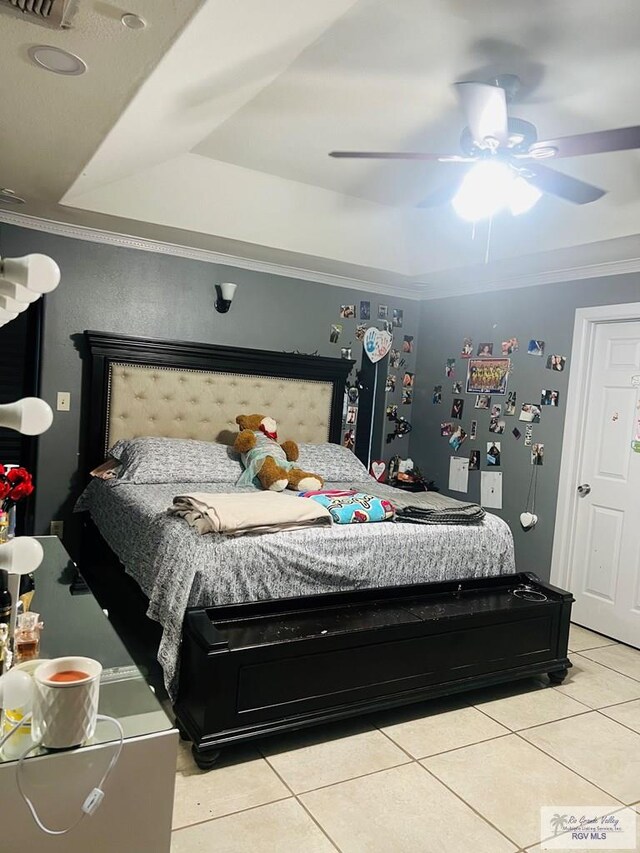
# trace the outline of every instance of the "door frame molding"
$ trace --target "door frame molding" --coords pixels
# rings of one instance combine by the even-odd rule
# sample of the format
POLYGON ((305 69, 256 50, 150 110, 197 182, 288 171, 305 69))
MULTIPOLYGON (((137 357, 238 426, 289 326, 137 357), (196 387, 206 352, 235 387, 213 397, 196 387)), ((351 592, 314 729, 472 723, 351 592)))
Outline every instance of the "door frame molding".
POLYGON ((570 589, 573 541, 571 536, 575 523, 577 504, 576 482, 582 461, 583 436, 586 426, 587 395, 582 392, 589 385, 592 371, 594 339, 597 327, 604 323, 640 320, 640 302, 611 305, 606 305, 576 309, 566 405, 566 412, 557 498, 557 503, 550 578, 552 583, 565 589, 570 589))

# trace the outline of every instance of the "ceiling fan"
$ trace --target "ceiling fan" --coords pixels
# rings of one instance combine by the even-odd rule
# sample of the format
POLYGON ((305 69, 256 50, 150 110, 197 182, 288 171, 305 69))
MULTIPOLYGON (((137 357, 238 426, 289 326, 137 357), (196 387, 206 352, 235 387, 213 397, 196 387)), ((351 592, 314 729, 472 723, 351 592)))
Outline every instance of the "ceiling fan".
POLYGON ((504 75, 493 83, 461 82, 454 84, 467 123, 460 138, 461 154, 444 154, 408 152, 332 151, 329 156, 337 158, 378 159, 428 161, 455 164, 466 169, 462 182, 459 174, 420 203, 417 207, 431 207, 452 201, 460 216, 473 220, 487 217, 511 203, 512 213, 521 213, 533 206, 544 192, 577 204, 585 204, 598 200, 607 192, 603 189, 550 168, 540 161, 599 153, 640 148, 640 126, 594 132, 538 141, 536 127, 529 122, 508 116, 507 101, 519 87, 519 79, 513 75, 504 75), (489 204, 476 202, 483 193, 492 197, 489 204))

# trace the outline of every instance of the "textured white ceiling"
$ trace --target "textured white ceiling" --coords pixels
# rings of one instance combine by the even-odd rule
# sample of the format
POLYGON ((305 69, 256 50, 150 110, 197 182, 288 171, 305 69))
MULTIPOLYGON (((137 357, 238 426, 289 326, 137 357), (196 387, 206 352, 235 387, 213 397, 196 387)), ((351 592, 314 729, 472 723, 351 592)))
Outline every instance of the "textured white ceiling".
POLYGON ((50 29, 24 15, 0 8, 0 79, 3 83, 0 101, 0 186, 9 186, 30 200, 58 201, 81 171, 141 83, 147 77, 199 5, 201 0, 128 0, 125 10, 119 3, 106 0, 81 0, 70 30, 50 29), (27 49, 34 44, 54 45, 80 56, 88 64, 88 72, 79 77, 64 77, 39 69, 28 59, 27 49), (133 31, 124 27, 120 20, 124 11, 140 14, 150 24, 145 30, 133 31))
MULTIPOLYGON (((126 223, 129 230, 179 234, 182 242, 243 245, 245 252, 270 252, 285 263, 288 256, 309 257, 309 265, 375 268, 399 275, 446 280, 443 271, 474 267, 485 259, 486 235, 480 228, 475 235, 446 208, 420 212, 413 206, 448 176, 447 165, 335 161, 326 155, 333 148, 456 150, 463 123, 450 84, 459 79, 486 79, 498 73, 519 73, 525 86, 511 113, 535 122, 542 138, 640 123, 640 88, 637 83, 640 16, 630 0, 539 0, 535 3, 467 0, 210 0, 140 0, 133 7, 153 24, 141 34, 122 31, 117 6, 97 2, 86 5, 73 33, 45 39, 79 53, 89 62, 90 74, 72 80, 57 78, 30 67, 23 54, 34 37, 11 19, 12 36, 22 38, 0 57, 3 79, 19 77, 19 93, 10 91, 10 124, 0 128, 0 181, 33 198, 30 212, 50 212, 62 198, 65 220, 126 223), (26 104, 26 122, 18 120, 26 104)), ((558 168, 611 190, 602 201, 581 208, 547 197, 526 217, 496 219, 491 246, 492 260, 551 255, 577 246, 624 238, 640 231, 640 154, 624 152, 558 162, 558 168)))
MULTIPOLYGON (((415 204, 456 166, 452 165, 332 160, 325 156, 330 149, 459 151, 458 140, 464 125, 451 84, 460 79, 488 79, 500 73, 518 74, 525 85, 520 100, 511 107, 512 114, 536 123, 542 138, 629 125, 640 120, 639 52, 640 12, 630 0, 557 0, 532 3, 479 0, 364 0, 355 5, 279 75, 193 149, 198 153, 259 171, 388 204, 415 204)), ((638 188, 638 152, 569 162, 567 172, 631 193, 638 188), (637 180, 634 187, 627 185, 629 170, 637 180)), ((235 68, 238 81, 252 78, 253 64, 244 62, 235 68)))

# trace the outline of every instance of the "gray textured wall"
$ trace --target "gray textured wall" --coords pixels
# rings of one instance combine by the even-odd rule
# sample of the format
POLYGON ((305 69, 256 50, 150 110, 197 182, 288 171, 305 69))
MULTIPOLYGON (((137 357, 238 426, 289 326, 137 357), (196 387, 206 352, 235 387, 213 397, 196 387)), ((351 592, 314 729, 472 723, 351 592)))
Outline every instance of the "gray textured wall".
MULTIPOLYGON (((42 396, 55 408, 56 391, 71 391, 72 405, 70 413, 56 413, 52 428, 41 437, 36 502, 36 532, 47 532, 50 519, 68 519, 83 476, 77 471, 80 421, 81 360, 72 337, 87 329, 280 351, 317 352, 321 355, 339 357, 341 345, 353 344, 353 355, 359 360, 362 350, 354 335, 357 320, 339 320, 340 304, 356 304, 369 298, 374 325, 379 302, 404 310, 405 328, 397 330, 396 338, 401 342, 403 333, 416 335, 419 319, 418 302, 400 299, 158 254, 50 235, 38 231, 2 226, 3 255, 14 256, 40 251, 56 259, 62 271, 61 285, 46 301, 42 381, 42 396), (239 285, 231 312, 222 316, 214 310, 214 284, 229 280, 239 285), (329 343, 330 323, 343 323, 344 329, 339 345, 329 343)), ((405 450, 409 440, 402 439, 405 450)))
MULTIPOLYGON (((505 417, 506 428, 504 435, 492 436, 488 431, 489 413, 473 409, 475 395, 462 393, 465 403, 462 425, 468 431, 472 419, 478 419, 478 436, 476 441, 465 440, 458 455, 468 456, 470 449, 481 449, 481 470, 488 470, 484 460, 487 441, 494 437, 502 442, 503 511, 495 511, 509 523, 514 533, 518 570, 535 572, 545 579, 549 577, 552 549, 559 473, 575 310, 580 307, 640 301, 640 276, 632 274, 423 302, 421 314, 420 341, 416 370, 417 389, 413 407, 413 431, 410 445, 411 455, 428 475, 436 480, 443 492, 448 493, 449 460, 453 453, 446 438, 440 436, 440 422, 451 420, 452 380, 445 377, 445 360, 451 356, 457 359, 457 378, 465 381, 467 364, 459 357, 463 338, 472 337, 476 349, 479 342, 493 341, 495 354, 500 354, 500 343, 514 335, 519 339, 520 349, 513 357, 509 389, 518 392, 518 409, 523 402, 539 402, 541 389, 550 387, 560 391, 560 408, 542 407, 541 423, 533 426, 533 440, 545 444, 544 466, 539 469, 536 511, 540 519, 536 528, 526 534, 519 525, 519 514, 524 510, 531 473, 529 448, 524 446, 524 424, 515 417, 505 417), (546 356, 554 353, 566 355, 569 361, 562 373, 546 370, 546 356), (544 340, 546 345, 544 358, 527 355, 527 342, 532 338, 544 340), (432 405, 432 390, 435 383, 443 386, 442 405, 432 405), (517 442, 510 432, 515 425, 522 431, 522 438, 517 442)), ((469 472, 469 499, 478 500, 480 492, 480 473, 469 472)), ((496 403, 506 398, 493 397, 496 403)), ((456 497, 465 497, 458 493, 449 493, 456 497)))

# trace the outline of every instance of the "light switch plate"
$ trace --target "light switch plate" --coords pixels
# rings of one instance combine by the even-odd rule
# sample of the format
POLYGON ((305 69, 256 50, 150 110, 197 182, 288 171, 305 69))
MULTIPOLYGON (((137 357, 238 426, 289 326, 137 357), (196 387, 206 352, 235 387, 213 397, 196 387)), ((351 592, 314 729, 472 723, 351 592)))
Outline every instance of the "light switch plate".
POLYGON ((70 411, 70 392, 58 392, 57 395, 57 406, 56 404, 57 411, 67 412, 70 411))

